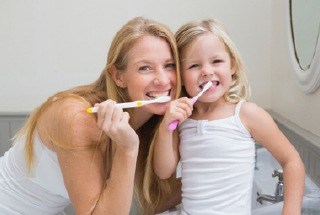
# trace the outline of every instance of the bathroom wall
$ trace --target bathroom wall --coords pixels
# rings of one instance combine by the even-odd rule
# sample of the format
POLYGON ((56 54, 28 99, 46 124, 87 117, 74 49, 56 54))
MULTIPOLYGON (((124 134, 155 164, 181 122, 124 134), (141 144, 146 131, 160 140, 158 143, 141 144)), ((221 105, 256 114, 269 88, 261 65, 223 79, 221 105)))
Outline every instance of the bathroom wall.
POLYGON ((289 20, 286 7, 286 1, 278 1, 272 1, 271 12, 272 10, 271 19, 271 39, 272 43, 270 43, 270 66, 269 64, 271 75, 271 90, 270 109, 284 117, 305 130, 315 135, 320 139, 320 116, 319 112, 320 108, 320 89, 311 94, 304 94, 299 88, 297 84, 297 80, 294 73, 294 69, 290 55, 288 43, 289 33, 289 28, 288 24, 289 20))
POLYGON ((253 94, 252 100, 266 108, 270 108, 270 74, 271 70, 270 63, 270 24, 271 2, 260 0, 230 0, 226 1, 216 0, 167 0, 155 1, 137 0, 133 1, 129 0, 112 1, 104 0, 89 1, 79 0, 61 1, 63 0, 47 1, 30 0, 26 1, 16 0, 2 0, 0 10, 0 24, 1 28, 0 45, 0 112, 11 113, 29 112, 44 101, 48 96, 57 91, 66 89, 70 87, 89 83, 95 80, 104 66, 108 47, 116 31, 126 22, 134 16, 145 16, 166 24, 174 31, 182 24, 192 19, 218 18, 225 23, 238 47, 247 66, 253 94))
POLYGON ((312 180, 320 186, 320 116, 319 112, 320 108, 320 89, 311 94, 306 94, 301 91, 297 84, 297 80, 294 73, 294 69, 292 61, 295 59, 290 58, 289 39, 289 16, 286 1, 272 1, 271 10, 271 34, 270 55, 271 87, 270 108, 272 115, 279 124, 279 126, 299 152, 305 166, 306 171, 312 180))

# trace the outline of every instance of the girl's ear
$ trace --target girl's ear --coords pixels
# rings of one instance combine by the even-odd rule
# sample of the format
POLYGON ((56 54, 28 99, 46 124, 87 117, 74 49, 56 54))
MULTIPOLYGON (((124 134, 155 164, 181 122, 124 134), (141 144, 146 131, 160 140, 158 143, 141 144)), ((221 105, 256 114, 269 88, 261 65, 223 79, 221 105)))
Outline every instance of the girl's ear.
POLYGON ((126 83, 123 76, 123 72, 116 69, 114 65, 109 69, 109 71, 113 80, 117 86, 122 88, 126 88, 126 83))
POLYGON ((237 70, 237 66, 235 62, 234 63, 234 59, 231 63, 231 71, 230 69, 231 75, 235 74, 235 73, 237 70))
POLYGON ((236 65, 235 67, 234 65, 231 69, 231 75, 235 74, 235 73, 237 69, 236 65))

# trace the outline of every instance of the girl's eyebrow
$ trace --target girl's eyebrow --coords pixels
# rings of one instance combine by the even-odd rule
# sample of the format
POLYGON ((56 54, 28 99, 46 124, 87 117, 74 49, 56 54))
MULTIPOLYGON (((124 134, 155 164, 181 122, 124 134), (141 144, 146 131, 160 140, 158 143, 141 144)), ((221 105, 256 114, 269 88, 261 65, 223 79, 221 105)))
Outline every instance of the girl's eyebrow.
POLYGON ((194 58, 183 58, 179 61, 184 62, 192 62, 197 60, 194 58))

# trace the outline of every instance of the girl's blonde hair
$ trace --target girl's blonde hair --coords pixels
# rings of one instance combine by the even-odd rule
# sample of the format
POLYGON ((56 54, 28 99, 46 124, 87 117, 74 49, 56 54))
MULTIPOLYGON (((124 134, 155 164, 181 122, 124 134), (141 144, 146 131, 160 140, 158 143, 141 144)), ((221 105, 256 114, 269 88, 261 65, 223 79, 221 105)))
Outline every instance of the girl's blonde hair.
MULTIPOLYGON (((207 20, 197 21, 192 21, 187 23, 178 29, 175 35, 180 56, 181 57, 191 45, 195 43, 199 37, 204 35, 208 33, 211 33, 218 37, 221 42, 223 42, 228 52, 231 59, 231 66, 235 66, 236 70, 232 77, 232 83, 229 89, 224 96, 225 100, 232 103, 236 103, 241 100, 247 100, 250 95, 250 90, 246 74, 245 67, 242 61, 239 53, 235 45, 231 39, 226 29, 223 24, 219 21, 215 19, 209 19, 207 20)), ((183 59, 179 60, 182 64, 183 59)), ((186 93, 184 88, 184 93, 186 93)))
MULTIPOLYGON (((91 84, 70 89, 65 91, 59 92, 47 99, 47 101, 33 111, 24 125, 17 134, 14 139, 16 140, 25 135, 26 141, 25 150, 27 166, 29 171, 31 170, 34 158, 33 148, 34 142, 34 137, 39 119, 44 112, 54 103, 65 98, 73 97, 84 101, 88 103, 88 107, 106 100, 111 99, 120 102, 127 102, 129 99, 125 90, 117 86, 111 77, 110 70, 113 67, 119 70, 126 70, 128 59, 128 52, 141 37, 148 35, 163 39, 169 44, 173 58, 176 64, 177 86, 176 98, 180 93, 181 86, 178 54, 174 34, 165 26, 152 20, 141 17, 137 17, 128 22, 116 33, 110 46, 107 59, 107 63, 100 76, 95 82, 91 84)), ((162 182, 158 180, 154 179, 154 175, 150 165, 146 166, 147 158, 143 158, 137 165, 143 171, 135 173, 139 176, 135 186, 135 195, 142 210, 141 214, 154 214, 156 208, 164 201, 170 190, 170 186, 167 181, 162 182), (147 180, 141 179, 145 176, 147 180)), ((154 134, 162 117, 155 115, 137 131, 140 137, 140 145, 139 154, 147 156, 152 156, 149 150, 154 134)), ((114 152, 114 142, 108 149, 109 160, 107 164, 112 164, 114 152)), ((54 144, 65 149, 74 149, 67 146, 63 145, 63 138, 58 141, 54 141, 54 144)), ((100 143, 105 141, 106 137, 102 136, 100 143)), ((108 173, 112 165, 108 165, 108 173)), ((49 135, 51 131, 46 131, 49 135)), ((66 135, 61 135, 62 138, 66 135)))

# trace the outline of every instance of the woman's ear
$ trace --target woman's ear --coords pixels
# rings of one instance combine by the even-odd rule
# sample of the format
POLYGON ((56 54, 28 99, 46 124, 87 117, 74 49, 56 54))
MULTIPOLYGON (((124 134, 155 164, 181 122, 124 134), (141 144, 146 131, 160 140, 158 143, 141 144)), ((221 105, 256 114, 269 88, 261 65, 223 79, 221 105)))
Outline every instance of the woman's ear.
POLYGON ((117 69, 116 69, 114 65, 110 67, 109 71, 113 80, 117 86, 122 88, 126 88, 126 82, 123 77, 123 73, 117 69))

